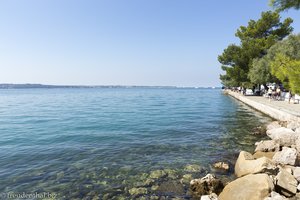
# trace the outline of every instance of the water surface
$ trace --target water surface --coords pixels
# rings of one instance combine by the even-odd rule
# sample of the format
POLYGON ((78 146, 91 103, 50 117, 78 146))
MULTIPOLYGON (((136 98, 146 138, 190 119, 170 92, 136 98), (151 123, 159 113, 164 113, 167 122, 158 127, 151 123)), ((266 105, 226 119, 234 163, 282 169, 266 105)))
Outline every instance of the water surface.
MULTIPOLYGON (((261 138, 251 135, 254 128, 263 125, 271 119, 228 96, 222 94, 221 90, 215 89, 188 89, 100 88, 96 89, 22 89, 0 90, 0 192, 55 192, 60 199, 81 198, 92 199, 129 199, 133 196, 127 191, 135 187, 147 187, 147 194, 143 195, 148 198, 152 196, 180 196, 187 199, 191 197, 187 194, 176 194, 171 192, 151 190, 152 185, 158 185, 171 179, 179 183, 184 174, 192 174, 195 179, 212 171, 211 164, 217 161, 224 161, 234 164, 237 155, 240 150, 253 151, 253 143, 261 138), (165 176, 148 184, 143 184, 143 180, 149 178, 149 173, 154 170, 167 170, 174 172, 172 177, 165 176), (188 172, 183 168, 190 164, 200 165, 202 169, 200 173, 188 172)), ((187 185, 183 187, 187 192, 187 185)))

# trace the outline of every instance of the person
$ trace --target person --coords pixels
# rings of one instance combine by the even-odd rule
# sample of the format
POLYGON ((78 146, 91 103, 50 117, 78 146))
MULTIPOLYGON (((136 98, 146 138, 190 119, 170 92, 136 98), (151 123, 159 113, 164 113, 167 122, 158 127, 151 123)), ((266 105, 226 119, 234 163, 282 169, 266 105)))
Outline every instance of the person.
POLYGON ((271 87, 269 87, 268 91, 269 101, 271 101, 272 91, 271 87))
POLYGON ((278 102, 280 100, 281 96, 281 92, 280 87, 277 87, 276 91, 276 95, 278 102))
POLYGON ((288 94, 290 95, 288 96, 289 100, 288 99, 289 105, 292 98, 292 94, 290 90, 288 94))

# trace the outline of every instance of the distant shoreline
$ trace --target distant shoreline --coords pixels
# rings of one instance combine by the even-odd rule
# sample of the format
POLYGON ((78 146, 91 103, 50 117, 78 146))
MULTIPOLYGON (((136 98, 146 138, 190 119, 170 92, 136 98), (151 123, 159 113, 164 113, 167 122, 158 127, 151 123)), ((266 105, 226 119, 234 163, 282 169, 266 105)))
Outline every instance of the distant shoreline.
POLYGON ((162 88, 179 89, 183 88, 184 89, 221 89, 221 87, 187 87, 167 86, 138 86, 114 85, 56 85, 36 84, 12 84, 2 83, 4 84, 0 84, 0 89, 46 89, 69 88, 159 88, 157 89, 162 88))

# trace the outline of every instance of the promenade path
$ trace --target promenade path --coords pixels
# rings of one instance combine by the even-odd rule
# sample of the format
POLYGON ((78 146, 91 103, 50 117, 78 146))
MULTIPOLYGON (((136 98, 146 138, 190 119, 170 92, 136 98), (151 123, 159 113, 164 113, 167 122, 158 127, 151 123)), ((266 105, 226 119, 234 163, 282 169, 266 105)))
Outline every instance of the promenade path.
POLYGON ((286 112, 300 117, 300 104, 296 104, 290 103, 290 105, 287 101, 283 101, 271 100, 273 99, 269 100, 268 98, 259 96, 246 96, 246 98, 247 98, 254 101, 265 105, 268 106, 272 107, 276 109, 281 110, 286 112))
POLYGON ((300 122, 300 104, 296 104, 290 103, 290 104, 286 101, 269 100, 269 98, 258 96, 245 96, 239 93, 234 92, 230 91, 224 91, 235 98, 264 113, 278 120, 286 121, 290 121, 291 120, 300 122))

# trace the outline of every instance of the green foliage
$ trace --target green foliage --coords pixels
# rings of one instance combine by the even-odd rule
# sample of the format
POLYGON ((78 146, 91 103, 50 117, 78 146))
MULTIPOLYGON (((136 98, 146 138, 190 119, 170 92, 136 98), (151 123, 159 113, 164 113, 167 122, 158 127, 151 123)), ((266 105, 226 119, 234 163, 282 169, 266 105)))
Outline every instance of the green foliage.
POLYGON ((259 60, 265 60, 269 65, 272 74, 276 76, 284 85, 286 87, 292 90, 292 92, 300 94, 300 34, 296 35, 290 35, 287 39, 277 43, 270 49, 268 55, 259 60))
POLYGON ((300 9, 300 0, 270 0, 270 5, 280 11, 286 10, 291 8, 300 9))
MULTIPOLYGON (((261 18, 256 21, 254 20, 250 20, 247 26, 241 26, 237 31, 235 35, 240 39, 240 45, 231 44, 223 51, 222 55, 218 55, 218 61, 222 64, 222 68, 225 72, 225 74, 220 76, 223 85, 228 86, 244 86, 249 85, 252 83, 258 83, 257 80, 262 80, 262 77, 253 77, 248 74, 252 67, 252 64, 256 58, 260 58, 267 54, 267 50, 278 41, 281 40, 292 32, 293 28, 289 25, 292 23, 292 19, 288 18, 281 22, 280 21, 280 16, 278 12, 273 12, 269 11, 261 13, 261 18)), ((251 74, 255 74, 259 71, 269 73, 267 77, 274 78, 270 74, 267 69, 256 69, 251 72, 251 74)), ((263 80, 264 83, 267 80, 263 80)))

